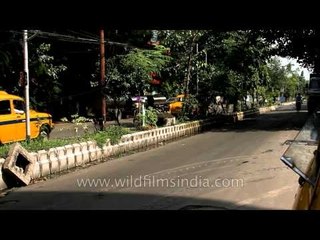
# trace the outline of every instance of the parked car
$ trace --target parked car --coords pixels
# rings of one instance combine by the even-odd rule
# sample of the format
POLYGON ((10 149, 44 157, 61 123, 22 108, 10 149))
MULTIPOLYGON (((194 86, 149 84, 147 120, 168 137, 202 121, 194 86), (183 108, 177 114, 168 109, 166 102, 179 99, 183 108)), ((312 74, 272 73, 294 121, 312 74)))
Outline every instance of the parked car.
MULTIPOLYGON (((0 91, 0 144, 18 141, 26 140, 26 123, 25 104, 23 98, 18 96, 9 94, 4 91, 0 91)), ((52 122, 52 118, 51 114, 38 112, 34 110, 29 110, 30 122, 30 139, 36 138, 40 136, 48 137, 50 133, 54 126, 52 122)))

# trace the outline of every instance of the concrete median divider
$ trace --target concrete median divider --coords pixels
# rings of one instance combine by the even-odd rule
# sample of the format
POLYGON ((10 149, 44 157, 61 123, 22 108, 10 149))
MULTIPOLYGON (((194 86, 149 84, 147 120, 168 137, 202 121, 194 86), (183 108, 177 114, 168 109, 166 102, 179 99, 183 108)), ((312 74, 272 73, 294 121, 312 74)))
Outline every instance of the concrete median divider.
MULTIPOLYGON (((95 141, 90 141, 72 144, 61 147, 52 148, 48 150, 42 150, 29 153, 32 159, 34 159, 34 164, 32 165, 31 180, 35 180, 54 174, 75 168, 79 166, 83 166, 92 162, 98 162, 109 157, 132 151, 143 149, 160 144, 164 142, 187 136, 194 135, 209 129, 216 123, 216 119, 199 120, 181 124, 132 133, 122 136, 118 144, 112 145, 108 139, 100 148, 95 141)), ((0 158, 0 191, 9 187, 4 178, 3 171, 3 166, 6 160, 7 159, 0 158)), ((274 110, 277 108, 271 108, 270 107, 258 111, 263 112, 274 110)), ((237 119, 243 119, 245 113, 237 113, 237 119)))
POLYGON ((6 189, 7 187, 7 185, 5 181, 3 176, 2 169, 3 164, 5 161, 5 159, 4 158, 0 158, 0 169, 1 167, 0 176, 0 189, 6 189))
MULTIPOLYGON (((213 119, 209 120, 202 120, 171 126, 133 133, 122 136, 118 144, 111 145, 110 140, 108 140, 101 148, 93 141, 70 144, 62 147, 51 148, 48 150, 40 150, 36 152, 27 153, 34 159, 34 163, 32 167, 31 178, 32 180, 36 180, 54 174, 75 168, 76 167, 85 165, 91 162, 99 161, 108 157, 121 154, 128 152, 147 148, 166 141, 170 141, 182 137, 196 134, 204 130, 213 125, 216 122, 213 119)), ((8 188, 8 185, 3 176, 3 164, 5 163, 5 159, 0 159, 0 165, 1 169, 0 174, 0 190, 8 188)), ((21 149, 25 150, 20 146, 21 149)))
POLYGON ((29 184, 32 178, 33 174, 34 164, 36 160, 35 155, 30 153, 25 149, 18 143, 14 143, 11 147, 9 151, 8 156, 2 166, 2 174, 6 173, 5 177, 9 177, 7 179, 14 185, 18 184, 27 185, 29 184))

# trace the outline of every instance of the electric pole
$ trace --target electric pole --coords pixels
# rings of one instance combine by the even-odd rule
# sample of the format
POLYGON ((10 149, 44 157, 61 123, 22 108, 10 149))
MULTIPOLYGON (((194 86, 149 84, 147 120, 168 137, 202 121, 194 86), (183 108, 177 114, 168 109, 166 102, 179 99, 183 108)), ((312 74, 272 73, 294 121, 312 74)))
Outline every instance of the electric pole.
POLYGON ((101 96, 101 106, 102 122, 100 122, 100 130, 103 130, 104 128, 104 124, 106 121, 106 99, 103 93, 102 92, 102 88, 106 87, 105 86, 105 47, 104 34, 104 30, 102 29, 100 29, 100 75, 101 96))
POLYGON ((25 30, 23 32, 23 45, 24 59, 24 63, 25 81, 25 99, 26 107, 25 111, 26 121, 26 140, 28 144, 30 141, 30 122, 29 103, 29 77, 28 58, 28 32, 29 31, 25 30))
MULTIPOLYGON (((198 96, 199 82, 198 72, 198 68, 195 70, 197 71, 196 76, 196 96, 198 96)), ((197 56, 199 51, 198 48, 198 43, 196 43, 196 56, 199 57, 197 56)))

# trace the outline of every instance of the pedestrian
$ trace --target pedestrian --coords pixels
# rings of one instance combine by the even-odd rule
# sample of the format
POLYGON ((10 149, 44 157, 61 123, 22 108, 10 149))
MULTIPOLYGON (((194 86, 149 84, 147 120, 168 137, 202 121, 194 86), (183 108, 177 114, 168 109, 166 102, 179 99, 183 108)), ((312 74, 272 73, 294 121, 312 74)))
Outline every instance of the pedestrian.
POLYGON ((300 93, 298 93, 298 95, 296 97, 296 109, 298 112, 301 108, 302 101, 302 97, 300 93))

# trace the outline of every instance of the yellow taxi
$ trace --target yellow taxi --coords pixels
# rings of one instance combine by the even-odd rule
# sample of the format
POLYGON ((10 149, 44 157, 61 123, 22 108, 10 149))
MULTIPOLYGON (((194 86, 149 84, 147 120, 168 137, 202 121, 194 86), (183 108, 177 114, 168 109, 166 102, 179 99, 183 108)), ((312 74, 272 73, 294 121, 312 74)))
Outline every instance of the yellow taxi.
POLYGON ((182 111, 183 103, 184 94, 180 94, 175 97, 169 98, 167 101, 167 111, 173 114, 177 114, 181 112, 182 111))
MULTIPOLYGON (((0 144, 18 141, 26 140, 26 123, 25 104, 24 99, 20 97, 15 95, 11 95, 4 91, 0 91, 0 144)), ((52 116, 47 113, 42 113, 29 109, 30 119, 30 139, 36 138, 41 136, 48 137, 50 133, 54 126, 52 122, 52 116)))

